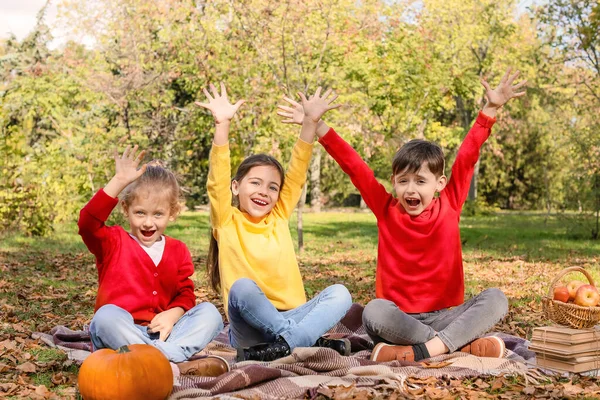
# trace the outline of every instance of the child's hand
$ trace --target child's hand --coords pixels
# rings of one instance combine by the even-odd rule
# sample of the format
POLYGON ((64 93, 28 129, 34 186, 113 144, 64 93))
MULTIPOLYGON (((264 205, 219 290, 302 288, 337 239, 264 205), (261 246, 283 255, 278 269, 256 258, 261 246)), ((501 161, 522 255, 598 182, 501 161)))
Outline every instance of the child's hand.
MULTIPOLYGON (((284 97, 284 100, 288 102, 293 107, 278 105, 279 110, 281 110, 276 113, 279 115, 286 118, 281 121, 284 123, 295 124, 302 125, 304 121, 304 110, 303 105, 299 103, 288 97, 284 97)), ((329 130, 329 127, 322 119, 318 121, 316 133, 319 138, 323 137, 329 130)), ((336 96, 331 101, 335 100, 336 96)))
POLYGON ((300 92, 298 93, 302 100, 302 105, 304 112, 304 121, 310 121, 316 123, 319 121, 324 113, 330 110, 335 109, 341 106, 340 104, 330 105, 330 104, 337 99, 338 95, 335 95, 331 98, 328 97, 332 94, 332 89, 328 89, 321 97, 321 87, 318 87, 314 95, 307 99, 304 94, 300 92))
POLYGON ((120 158, 117 149, 114 150, 115 168, 115 178, 127 184, 131 183, 140 177, 145 171, 147 167, 147 163, 138 169, 138 167, 146 152, 143 150, 136 155, 138 149, 138 145, 136 145, 132 148, 128 145, 120 158))
POLYGON ((304 117, 304 110, 302 104, 299 103, 288 97, 284 96, 284 100, 289 103, 292 107, 281 105, 276 106, 280 111, 277 112, 278 115, 287 118, 282 120, 282 122, 285 123, 301 125, 303 121, 304 117))
POLYGON ((511 85, 519 74, 519 70, 511 75, 511 69, 509 68, 501 80, 500 84, 495 89, 491 89, 490 85, 485 79, 481 78, 481 83, 486 90, 487 103, 484 107, 484 113, 486 109, 491 110, 495 109, 496 110, 500 108, 511 99, 525 95, 525 91, 517 92, 517 90, 524 86, 528 81, 523 81, 515 85, 511 85))
POLYGON ((227 96, 227 92, 224 83, 220 83, 221 93, 220 95, 213 84, 209 84, 211 92, 210 94, 204 87, 203 91, 207 98, 208 103, 195 102, 196 105, 210 110, 215 120, 216 124, 221 124, 225 122, 229 122, 233 117, 239 108, 246 100, 240 100, 234 104, 230 103, 227 96))
POLYGON ((156 315, 152 320, 148 326, 148 333, 154 333, 159 332, 159 340, 165 341, 170 334, 174 325, 181 317, 184 313, 183 309, 179 307, 175 307, 175 308, 164 311, 156 315))
POLYGON ((140 163, 145 155, 145 151, 141 151, 136 155, 138 147, 136 144, 131 150, 131 146, 127 146, 120 158, 117 149, 114 150, 114 156, 116 167, 115 175, 113 177, 104 188, 104 192, 115 199, 125 187, 140 177, 145 171, 147 167, 147 163, 138 169, 140 163))

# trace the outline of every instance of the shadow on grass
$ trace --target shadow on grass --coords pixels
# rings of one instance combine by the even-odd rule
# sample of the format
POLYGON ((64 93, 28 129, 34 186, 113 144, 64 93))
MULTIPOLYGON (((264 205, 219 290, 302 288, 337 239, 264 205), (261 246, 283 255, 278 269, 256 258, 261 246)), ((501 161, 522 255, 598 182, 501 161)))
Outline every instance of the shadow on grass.
POLYGON ((502 214, 488 217, 466 217, 461 220, 461 238, 465 252, 478 250, 487 253, 486 256, 498 259, 517 256, 529 261, 550 260, 562 260, 575 256, 595 258, 600 252, 600 241, 574 239, 569 237, 562 221, 555 217, 547 217, 536 215, 513 215, 502 214))

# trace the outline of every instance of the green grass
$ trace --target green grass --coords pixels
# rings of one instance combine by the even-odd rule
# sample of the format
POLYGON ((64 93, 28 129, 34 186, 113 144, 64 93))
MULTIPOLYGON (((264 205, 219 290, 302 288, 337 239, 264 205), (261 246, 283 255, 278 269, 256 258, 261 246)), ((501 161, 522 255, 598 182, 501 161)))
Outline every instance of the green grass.
MULTIPOLYGON (((493 216, 463 217, 461 221, 461 234, 465 261, 474 260, 480 262, 518 259, 526 263, 546 262, 568 266, 575 265, 591 267, 591 272, 596 280, 600 279, 597 269, 600 258, 600 240, 576 240, 568 236, 564 218, 533 213, 523 214, 503 212, 493 216)), ((349 270, 359 271, 362 277, 373 277, 376 265, 377 237, 376 220, 370 212, 354 212, 307 213, 303 214, 304 250, 298 255, 302 267, 310 272, 323 269, 334 276, 349 270)), ((28 237, 21 235, 7 235, 0 243, 0 251, 11 253, 18 258, 27 260, 37 273, 50 272, 54 267, 47 259, 66 254, 72 255, 86 251, 74 223, 60 225, 50 237, 28 237), (48 257, 39 257, 45 253, 48 257)), ((204 212, 186 212, 167 228, 166 233, 186 243, 197 260, 204 258, 208 248, 210 231, 208 214, 204 212)), ((77 281, 58 281, 48 278, 47 285, 63 288, 73 288, 77 286, 77 281)), ((289 223, 293 238, 297 243, 296 218, 295 213, 289 223)), ((323 282, 329 280, 320 276, 308 281, 323 282)), ((197 265, 198 270, 204 269, 204 265, 197 265)), ((537 279, 532 276, 527 279, 537 279)))

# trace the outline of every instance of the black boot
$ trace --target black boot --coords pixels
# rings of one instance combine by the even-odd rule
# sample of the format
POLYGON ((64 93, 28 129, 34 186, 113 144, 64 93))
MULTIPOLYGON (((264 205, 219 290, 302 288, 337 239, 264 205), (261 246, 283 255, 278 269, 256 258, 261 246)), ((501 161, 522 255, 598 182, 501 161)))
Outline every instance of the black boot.
POLYGON ((320 337, 312 347, 325 347, 330 348, 336 351, 343 356, 347 356, 350 355, 351 349, 351 345, 349 340, 344 338, 340 339, 329 339, 324 337, 320 337))
POLYGON ((287 356, 291 354, 290 348, 288 344, 281 336, 275 343, 262 343, 246 348, 237 348, 237 354, 236 361, 252 360, 259 361, 272 361, 287 356))

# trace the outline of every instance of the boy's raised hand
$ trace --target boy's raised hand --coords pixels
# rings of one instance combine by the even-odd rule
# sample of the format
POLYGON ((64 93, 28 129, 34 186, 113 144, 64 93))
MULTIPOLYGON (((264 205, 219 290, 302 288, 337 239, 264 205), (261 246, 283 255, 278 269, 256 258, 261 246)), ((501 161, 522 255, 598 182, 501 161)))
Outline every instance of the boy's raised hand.
POLYGON ((208 101, 207 103, 195 102, 196 105, 210 110, 215 120, 216 124, 221 124, 225 122, 229 122, 233 117, 241 105, 245 103, 245 100, 240 100, 233 104, 229 102, 226 89, 224 83, 220 83, 221 93, 219 93, 213 84, 209 84, 210 92, 204 87, 203 91, 206 96, 208 101))
POLYGON ((489 84, 485 79, 481 78, 481 83, 486 90, 485 96, 486 94, 487 101, 483 111, 490 116, 495 116, 496 111, 513 98, 524 96, 527 92, 523 91, 519 92, 517 91, 524 86, 528 81, 523 81, 513 85, 514 80, 517 78, 520 72, 517 70, 515 73, 511 74, 511 68, 508 69, 502 78, 500 84, 494 89, 491 88, 489 84))
POLYGON ((298 93, 302 100, 302 107, 304 111, 304 121, 317 123, 326 112, 333 109, 339 108, 342 105, 338 104, 330 105, 336 100, 339 95, 335 94, 331 97, 330 97, 333 93, 331 88, 325 91, 321 97, 321 87, 318 87, 313 96, 311 96, 307 99, 305 95, 300 92, 298 93))

